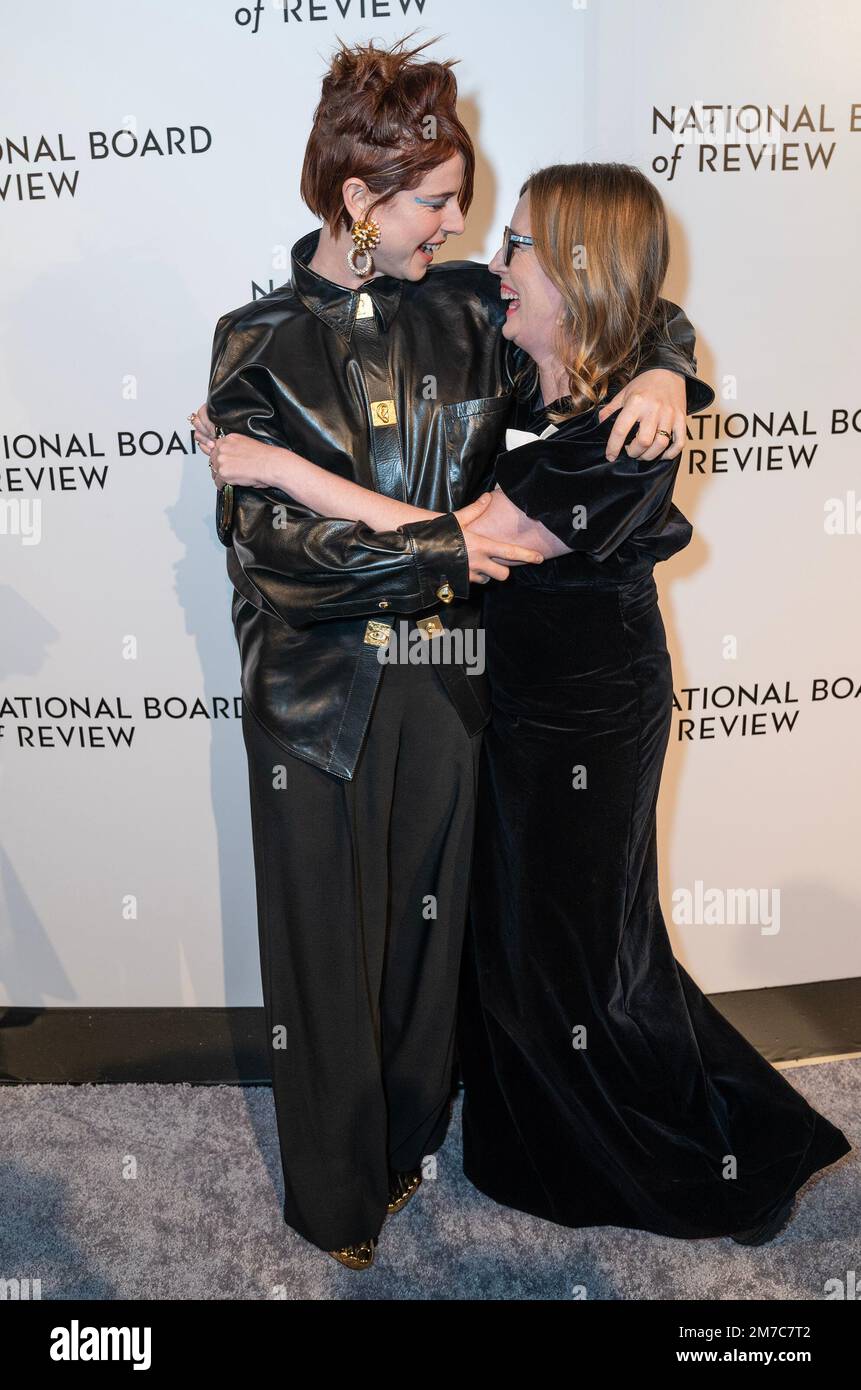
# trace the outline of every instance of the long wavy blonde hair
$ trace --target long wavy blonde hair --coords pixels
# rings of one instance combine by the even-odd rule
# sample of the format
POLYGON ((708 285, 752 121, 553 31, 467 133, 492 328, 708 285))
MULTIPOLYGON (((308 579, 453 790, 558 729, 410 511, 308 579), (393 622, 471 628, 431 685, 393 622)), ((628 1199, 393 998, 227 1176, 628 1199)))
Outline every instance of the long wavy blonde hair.
MULTIPOLYGON (((547 414, 557 424, 605 399, 611 379, 620 386, 637 374, 644 344, 660 339, 669 341, 659 299, 669 257, 668 226, 663 202, 655 186, 635 167, 619 163, 577 163, 548 166, 530 175, 520 190, 529 196, 531 230, 539 263, 563 298, 562 322, 556 329, 556 353, 566 372, 568 391, 563 410, 547 414)), ((519 388, 534 389, 538 367, 521 368, 516 377, 519 388)))

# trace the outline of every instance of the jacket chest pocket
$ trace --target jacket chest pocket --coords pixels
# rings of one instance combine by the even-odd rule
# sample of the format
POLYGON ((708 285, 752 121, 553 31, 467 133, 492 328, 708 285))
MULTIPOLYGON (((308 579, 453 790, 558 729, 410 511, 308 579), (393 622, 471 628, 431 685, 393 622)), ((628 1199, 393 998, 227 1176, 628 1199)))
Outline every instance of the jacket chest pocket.
POLYGON ((462 505, 464 500, 472 497, 481 481, 489 476, 498 453, 504 446, 504 436, 511 409, 511 396, 505 395, 450 403, 442 405, 450 495, 456 506, 462 505))

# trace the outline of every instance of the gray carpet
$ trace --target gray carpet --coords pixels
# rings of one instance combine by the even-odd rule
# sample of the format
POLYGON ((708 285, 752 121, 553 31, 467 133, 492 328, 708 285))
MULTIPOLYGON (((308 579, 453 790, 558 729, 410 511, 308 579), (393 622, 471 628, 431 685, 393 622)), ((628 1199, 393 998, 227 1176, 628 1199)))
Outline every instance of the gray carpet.
POLYGON ((41 1279, 41 1299, 437 1299, 600 1300, 823 1299, 825 1282, 861 1270, 861 1059, 847 1059, 783 1072, 806 1098, 846 1132, 854 1152, 811 1179, 800 1194, 793 1224, 768 1247, 746 1250, 727 1239, 682 1241, 611 1227, 570 1230, 498 1206, 471 1187, 460 1169, 460 1103, 444 1146, 436 1155, 437 1171, 403 1211, 387 1220, 373 1268, 349 1272, 287 1229, 281 1218, 281 1177, 271 1090, 265 1088, 140 1085, 1 1087, 0 1092, 0 1276, 41 1279))

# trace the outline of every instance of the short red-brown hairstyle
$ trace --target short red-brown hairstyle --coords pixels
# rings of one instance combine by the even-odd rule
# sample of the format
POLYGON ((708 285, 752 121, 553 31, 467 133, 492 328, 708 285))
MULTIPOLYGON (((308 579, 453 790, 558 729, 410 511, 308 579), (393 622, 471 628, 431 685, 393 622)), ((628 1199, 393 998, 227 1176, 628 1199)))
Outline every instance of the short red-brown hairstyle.
POLYGON ((457 84, 451 69, 456 61, 416 61, 416 56, 435 40, 429 40, 413 49, 405 48, 412 34, 387 49, 368 44, 349 47, 342 42, 325 77, 304 159, 300 189, 304 203, 337 235, 340 223, 349 231, 353 223, 343 203, 342 183, 352 175, 364 180, 375 199, 366 216, 401 190, 416 187, 428 172, 459 152, 464 158, 464 174, 457 199, 464 214, 472 203, 475 162, 473 143, 456 113, 457 84))

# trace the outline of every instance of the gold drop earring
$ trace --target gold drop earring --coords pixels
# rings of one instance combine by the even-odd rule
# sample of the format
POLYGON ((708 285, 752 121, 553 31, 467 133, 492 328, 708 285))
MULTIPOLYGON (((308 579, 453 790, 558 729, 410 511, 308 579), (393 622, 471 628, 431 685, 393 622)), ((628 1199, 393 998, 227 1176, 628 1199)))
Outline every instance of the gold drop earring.
POLYGON ((378 223, 372 219, 361 219, 354 222, 351 233, 354 244, 346 256, 348 266, 352 272, 360 278, 366 278, 374 272, 374 264, 371 248, 375 247, 381 242, 381 230, 378 223), (357 255, 363 258, 361 268, 356 263, 357 255))

